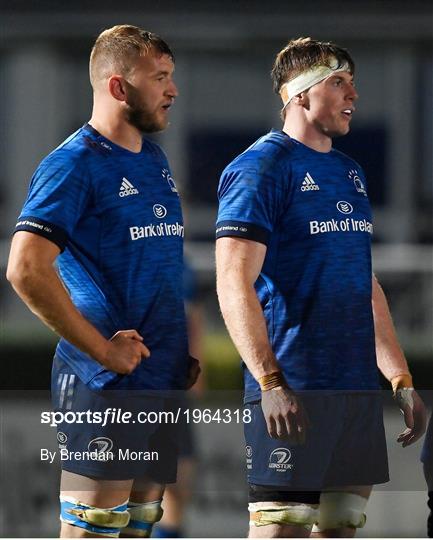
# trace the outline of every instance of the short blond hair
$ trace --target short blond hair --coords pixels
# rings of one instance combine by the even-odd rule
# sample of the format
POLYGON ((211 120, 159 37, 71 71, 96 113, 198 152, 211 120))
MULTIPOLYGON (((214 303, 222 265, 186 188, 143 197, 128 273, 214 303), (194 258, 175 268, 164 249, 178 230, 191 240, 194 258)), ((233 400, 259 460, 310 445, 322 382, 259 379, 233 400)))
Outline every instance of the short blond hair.
POLYGON ((160 37, 153 33, 132 25, 117 25, 103 31, 97 38, 94 44, 90 55, 89 70, 91 84, 94 88, 98 81, 108 78, 112 74, 116 73, 126 76, 130 73, 137 59, 141 56, 147 55, 153 51, 160 54, 167 54, 174 62, 174 56, 167 43, 160 37))

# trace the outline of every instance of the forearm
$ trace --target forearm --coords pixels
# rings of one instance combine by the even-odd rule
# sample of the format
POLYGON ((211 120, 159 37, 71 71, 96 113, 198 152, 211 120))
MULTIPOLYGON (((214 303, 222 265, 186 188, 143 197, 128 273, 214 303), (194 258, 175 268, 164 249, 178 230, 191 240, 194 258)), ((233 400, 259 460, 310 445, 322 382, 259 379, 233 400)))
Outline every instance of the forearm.
POLYGON ((12 285, 17 293, 35 315, 51 329, 84 352, 88 354, 102 364, 105 358, 109 342, 100 333, 96 328, 85 319, 73 304, 61 281, 53 267, 40 269, 35 267, 28 271, 23 270, 20 275, 11 280, 12 285))
POLYGON ((384 376, 390 381, 401 375, 409 375, 409 369, 403 352, 399 344, 398 340, 386 298, 383 291, 375 277, 373 277, 372 302, 374 321, 377 364, 384 376))
POLYGON ((230 335, 241 357, 256 380, 271 373, 280 370, 270 344, 265 320, 262 309, 256 294, 254 287, 242 284, 242 280, 230 275, 226 275, 218 280, 217 287, 221 310, 230 335))

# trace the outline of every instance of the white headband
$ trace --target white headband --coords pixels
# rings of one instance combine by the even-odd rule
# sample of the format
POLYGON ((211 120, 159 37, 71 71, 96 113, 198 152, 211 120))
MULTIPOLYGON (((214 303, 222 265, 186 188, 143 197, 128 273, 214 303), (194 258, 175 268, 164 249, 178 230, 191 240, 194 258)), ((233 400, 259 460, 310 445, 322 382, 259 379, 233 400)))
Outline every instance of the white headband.
POLYGON ((289 81, 282 85, 280 92, 285 88, 287 93, 287 99, 284 103, 284 108, 287 106, 293 97, 308 89, 336 73, 344 71, 346 72, 350 72, 350 68, 347 62, 339 66, 337 59, 333 58, 330 63, 330 66, 320 65, 313 67, 303 72, 289 81))

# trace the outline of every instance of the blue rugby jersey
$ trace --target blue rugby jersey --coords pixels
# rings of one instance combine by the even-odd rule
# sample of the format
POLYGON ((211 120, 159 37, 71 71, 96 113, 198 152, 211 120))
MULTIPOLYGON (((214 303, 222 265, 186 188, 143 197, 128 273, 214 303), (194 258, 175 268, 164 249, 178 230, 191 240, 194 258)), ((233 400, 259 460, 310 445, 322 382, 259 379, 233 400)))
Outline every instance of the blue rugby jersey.
MULTIPOLYGON (((372 218, 362 170, 356 162, 335 149, 322 154, 291 138, 282 131, 270 131, 234 160, 223 172, 218 189, 219 203, 216 237, 233 236, 261 242, 267 246, 265 261, 255 286, 265 317, 271 346, 290 386, 296 389, 345 390, 370 390, 379 389, 371 298, 371 248, 372 218)), ((259 385, 245 368, 246 401, 260 397, 259 385)))
POLYGON ((167 390, 183 388, 188 368, 188 349, 183 297, 183 224, 180 200, 165 156, 160 147, 144 138, 141 153, 133 153, 109 141, 87 124, 72 135, 41 162, 32 179, 28 195, 15 230, 25 230, 41 235, 56 243, 62 251, 57 260, 59 273, 76 307, 107 339, 121 329, 135 329, 143 336, 144 342, 151 352, 151 357, 143 360, 131 375, 120 375, 110 371, 62 338, 57 346, 57 355, 71 367, 84 383, 93 389, 124 388, 167 390))

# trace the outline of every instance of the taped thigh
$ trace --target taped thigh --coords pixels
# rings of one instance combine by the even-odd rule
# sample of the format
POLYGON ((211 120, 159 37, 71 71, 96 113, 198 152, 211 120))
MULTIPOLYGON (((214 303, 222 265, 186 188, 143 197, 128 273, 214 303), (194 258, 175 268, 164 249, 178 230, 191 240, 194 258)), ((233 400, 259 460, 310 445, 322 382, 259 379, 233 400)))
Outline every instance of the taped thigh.
POLYGON ((248 509, 250 513, 250 526, 253 525, 257 527, 269 525, 284 525, 301 526, 309 529, 318 519, 318 510, 317 506, 303 503, 273 502, 257 502, 249 504, 248 509))
POLYGON ((161 506, 161 500, 144 503, 135 503, 131 501, 128 504, 128 508, 127 510, 130 516, 130 520, 128 525, 122 532, 122 534, 145 538, 150 537, 152 530, 153 524, 159 521, 163 514, 163 510, 161 506))
POLYGON ((318 526, 314 527, 313 532, 318 532, 329 529, 347 528, 360 528, 364 527, 366 520, 365 510, 368 500, 366 498, 356 494, 347 492, 323 492, 320 499, 318 526))
POLYGON ((111 537, 118 537, 120 530, 128 524, 130 518, 127 509, 127 502, 115 507, 107 508, 99 508, 82 502, 72 497, 66 496, 60 496, 61 509, 60 520, 65 523, 82 528, 91 533, 111 537))

